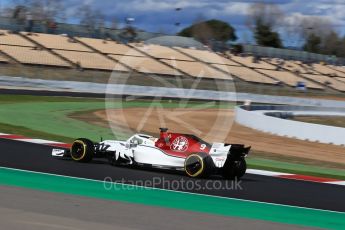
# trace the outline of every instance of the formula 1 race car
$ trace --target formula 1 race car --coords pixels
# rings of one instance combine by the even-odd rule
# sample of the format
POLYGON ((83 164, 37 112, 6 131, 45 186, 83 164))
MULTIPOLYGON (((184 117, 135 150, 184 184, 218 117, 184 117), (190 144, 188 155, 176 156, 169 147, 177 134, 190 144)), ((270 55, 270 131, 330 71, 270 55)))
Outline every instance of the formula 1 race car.
POLYGON ((246 163, 245 159, 251 147, 246 147, 240 144, 232 144, 216 143, 210 144, 193 135, 168 132, 168 128, 160 128, 160 137, 156 138, 152 136, 143 134, 135 134, 126 141, 105 140, 98 143, 94 143, 88 139, 82 138, 76 139, 69 150, 61 149, 52 149, 52 156, 60 158, 70 158, 77 162, 89 162, 94 158, 107 158, 110 164, 115 165, 139 166, 164 169, 177 170, 181 170, 191 177, 206 177, 212 175, 219 174, 228 179, 240 178, 246 173, 246 163))

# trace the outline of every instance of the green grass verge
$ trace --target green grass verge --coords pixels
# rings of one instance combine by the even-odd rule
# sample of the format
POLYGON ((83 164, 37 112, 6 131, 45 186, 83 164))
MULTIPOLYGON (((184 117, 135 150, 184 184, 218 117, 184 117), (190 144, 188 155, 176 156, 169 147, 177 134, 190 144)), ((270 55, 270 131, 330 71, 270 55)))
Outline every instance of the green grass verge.
POLYGON ((321 177, 338 179, 345 180, 345 170, 329 168, 320 167, 294 163, 285 162, 274 160, 262 158, 252 157, 247 157, 248 168, 255 169, 259 169, 273 171, 283 172, 297 174, 307 175, 321 177))
POLYGON ((86 98, 70 97, 50 96, 36 96, 26 95, 22 95, 2 94, 4 95, 0 95, 0 101, 1 105, 6 104, 21 103, 26 102, 24 103, 39 102, 104 102, 104 99, 92 98, 86 98))
POLYGON ((8 104, 5 106, 0 106, 0 123, 11 125, 24 127, 30 130, 34 130, 40 132, 53 134, 59 136, 74 138, 76 137, 85 136, 86 138, 98 140, 102 136, 105 138, 112 138, 113 135, 110 129, 107 129, 69 118, 67 114, 77 111, 85 111, 91 109, 104 109, 104 102, 29 102, 23 103, 8 104))
POLYGON ((52 140, 67 143, 72 143, 75 138, 72 138, 53 134, 29 129, 22 126, 17 126, 0 123, 0 130, 2 133, 13 134, 17 134, 36 139, 39 139, 52 140))
POLYGON ((171 108, 233 108, 234 104, 224 103, 210 103, 191 101, 183 101, 179 102, 171 101, 164 102, 156 101, 129 101, 115 100, 106 104, 104 100, 79 98, 56 97, 21 96, 13 95, 0 95, 0 123, 2 127, 1 132, 6 132, 18 134, 30 134, 30 137, 51 138, 61 141, 69 141, 78 137, 85 137, 96 141, 102 137, 109 139, 126 139, 130 134, 123 133, 119 130, 112 130, 108 128, 101 127, 71 118, 69 115, 76 112, 99 110, 110 108, 149 107, 148 106, 171 108))

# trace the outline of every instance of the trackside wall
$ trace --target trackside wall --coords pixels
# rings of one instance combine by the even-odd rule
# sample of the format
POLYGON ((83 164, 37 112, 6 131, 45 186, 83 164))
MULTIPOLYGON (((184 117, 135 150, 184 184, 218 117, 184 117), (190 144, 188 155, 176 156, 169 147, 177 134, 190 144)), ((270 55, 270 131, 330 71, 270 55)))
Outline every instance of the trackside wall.
MULTIPOLYGON (((280 136, 284 136, 297 139, 337 145, 345 145, 345 128, 336 127, 324 125, 315 124, 307 123, 296 121, 283 119, 266 115, 264 112, 252 111, 245 110, 242 106, 237 106, 235 109, 236 116, 235 117, 235 121, 240 124, 245 126, 251 128, 264 132, 269 133, 280 136)), ((293 111, 295 107, 291 107, 291 111, 293 111)), ((312 112, 316 112, 313 109, 312 112)))

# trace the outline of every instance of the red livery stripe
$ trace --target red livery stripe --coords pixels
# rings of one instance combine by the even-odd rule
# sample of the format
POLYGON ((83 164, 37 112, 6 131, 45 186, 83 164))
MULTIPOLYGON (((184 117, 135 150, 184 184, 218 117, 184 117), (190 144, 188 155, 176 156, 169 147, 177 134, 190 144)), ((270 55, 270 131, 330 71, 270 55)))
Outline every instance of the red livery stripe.
POLYGON ((66 148, 70 148, 71 146, 71 144, 63 143, 52 143, 47 145, 57 147, 66 148))
POLYGON ((0 138, 11 139, 26 139, 28 138, 20 135, 13 135, 9 134, 11 135, 0 135, 0 138))

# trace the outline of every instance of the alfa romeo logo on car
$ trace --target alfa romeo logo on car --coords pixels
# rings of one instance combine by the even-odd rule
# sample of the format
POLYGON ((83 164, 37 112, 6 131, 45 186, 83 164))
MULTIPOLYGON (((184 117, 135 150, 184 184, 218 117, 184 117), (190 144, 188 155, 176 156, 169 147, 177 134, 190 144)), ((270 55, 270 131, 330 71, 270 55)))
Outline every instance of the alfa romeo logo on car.
POLYGON ((180 136, 176 138, 175 139, 172 144, 171 146, 171 150, 182 152, 185 152, 187 150, 188 146, 188 139, 182 136, 180 136))

